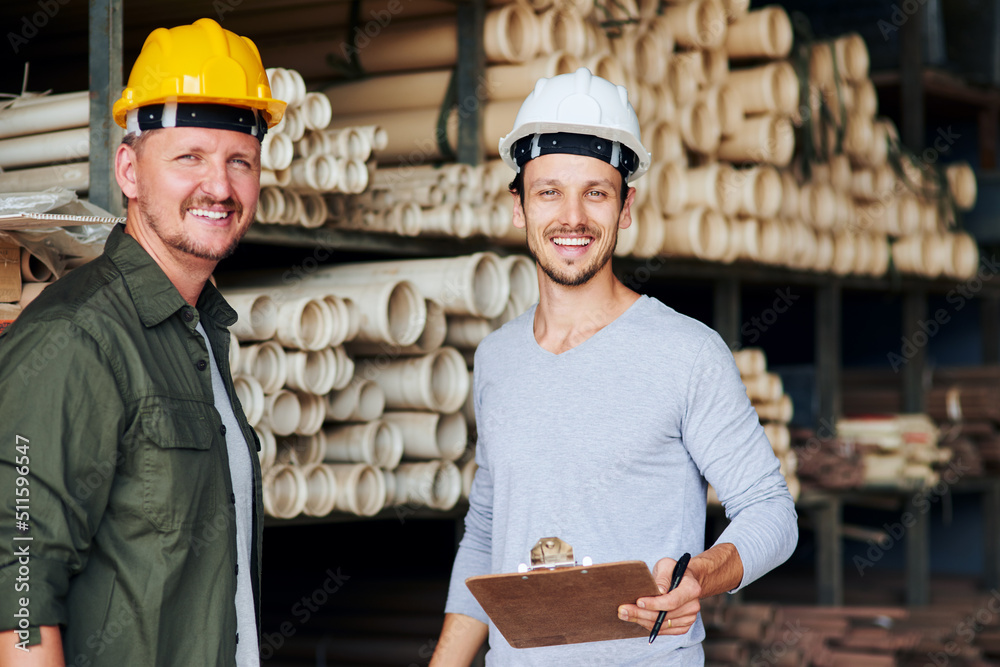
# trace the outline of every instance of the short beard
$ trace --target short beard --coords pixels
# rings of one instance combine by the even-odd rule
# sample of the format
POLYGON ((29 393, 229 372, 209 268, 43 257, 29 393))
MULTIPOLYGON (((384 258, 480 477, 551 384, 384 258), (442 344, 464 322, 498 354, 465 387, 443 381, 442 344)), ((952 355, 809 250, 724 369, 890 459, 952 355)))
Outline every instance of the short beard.
POLYGON ((557 272, 551 267, 545 265, 541 259, 541 255, 532 245, 532 237, 528 234, 527 241, 528 249, 536 263, 553 282, 562 286, 573 287, 582 285, 590 281, 611 259, 617 244, 618 229, 616 225, 613 232, 614 238, 603 256, 596 258, 587 269, 575 276, 557 272))
MULTIPOLYGON (((173 235, 167 235, 163 229, 159 219, 141 197, 138 203, 141 214, 155 234, 168 246, 184 253, 200 259, 218 262, 232 255, 235 251, 239 243, 249 228, 248 224, 228 247, 218 252, 213 251, 203 246, 196 244, 181 232, 173 235)), ((228 207, 232 207, 235 220, 242 220, 243 207, 231 197, 221 202, 217 202, 205 199, 196 199, 192 197, 184 201, 180 208, 180 218, 183 219, 185 212, 191 208, 207 208, 215 204, 221 204, 228 207)), ((256 216, 254 211, 250 219, 256 216)))

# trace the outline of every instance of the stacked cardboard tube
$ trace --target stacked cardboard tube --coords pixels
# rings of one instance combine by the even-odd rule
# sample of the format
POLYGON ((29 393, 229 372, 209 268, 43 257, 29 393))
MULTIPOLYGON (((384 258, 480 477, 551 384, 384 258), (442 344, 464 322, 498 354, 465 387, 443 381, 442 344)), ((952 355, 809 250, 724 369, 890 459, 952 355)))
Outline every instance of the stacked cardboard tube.
MULTIPOLYGON (((496 3, 488 13, 485 41, 488 62, 474 103, 482 106, 482 142, 487 157, 495 152, 496 140, 509 131, 520 103, 539 77, 569 72, 581 64, 627 87, 655 166, 638 186, 632 225, 619 233, 618 256, 683 256, 718 262, 752 262, 841 275, 884 275, 889 269, 929 277, 969 278, 978 266, 978 249, 969 234, 953 231, 953 209, 966 210, 975 205, 975 176, 966 163, 938 166, 910 162, 899 150, 891 122, 877 116, 877 95, 868 74, 867 46, 857 34, 810 45, 808 80, 803 85, 791 60, 792 28, 786 12, 776 5, 751 10, 746 2, 693 0, 668 3, 659 13, 654 3, 622 3, 595 10, 585 3, 496 3), (812 148, 796 145, 794 127, 805 123, 812 148), (903 175, 891 165, 903 162, 903 175)), ((333 225, 395 234, 482 235, 501 242, 521 243, 524 234, 508 225, 510 202, 505 179, 481 178, 479 193, 415 175, 427 165, 441 163, 456 148, 459 107, 441 114, 456 56, 453 16, 392 23, 357 53, 368 76, 326 88, 335 110, 331 128, 373 122, 386 130, 390 139, 371 193, 330 207, 333 225), (406 57, 394 38, 427 45, 418 58, 406 57)))
MULTIPOLYGON (((780 470, 785 479, 792 497, 797 499, 800 491, 800 483, 797 476, 797 457, 791 446, 791 440, 788 425, 793 415, 793 407, 790 397, 784 392, 782 380, 777 374, 768 372, 766 358, 762 349, 749 347, 737 350, 733 353, 735 362, 752 404, 757 412, 773 451, 780 463, 780 470)), ((719 505, 719 500, 714 490, 710 486, 709 501, 719 505)))
POLYGON ((910 154, 900 146, 897 131, 890 120, 877 117, 877 97, 868 73, 868 50, 862 38, 854 33, 810 46, 808 102, 800 112, 811 118, 809 138, 816 147, 825 147, 827 159, 813 163, 810 182, 797 172, 800 216, 816 230, 816 235, 832 233, 834 244, 833 273, 885 273, 890 259, 897 272, 927 277, 965 279, 975 274, 979 264, 978 248, 969 234, 952 230, 957 212, 973 208, 976 197, 975 176, 968 164, 960 162, 941 167, 937 150, 926 151, 918 157, 910 154))
MULTIPOLYGON (((459 112, 482 105, 482 142, 487 155, 494 154, 497 139, 508 132, 520 103, 539 77, 568 72, 582 64, 628 88, 656 168, 639 184, 632 226, 620 233, 619 256, 674 255, 719 262, 753 262, 842 275, 884 275, 888 270, 928 277, 968 278, 978 269, 978 249, 969 234, 954 231, 955 212, 975 206, 975 175, 965 162, 939 167, 939 155, 926 152, 915 159, 901 150, 891 122, 879 116, 864 40, 854 34, 808 45, 807 81, 801 83, 791 62, 792 28, 786 12, 776 5, 751 10, 746 2, 690 0, 666 4, 660 12, 656 3, 617 3, 609 9, 571 2, 491 2, 484 34, 487 65, 474 100, 459 100, 455 109, 441 113, 457 57, 457 21, 438 7, 413 7, 420 20, 401 15, 355 45, 354 54, 364 77, 308 94, 299 71, 279 67, 268 70, 274 94, 290 102, 284 121, 264 139, 260 221, 281 224, 324 225, 403 235, 483 236, 503 242, 519 243, 524 235, 509 226, 510 203, 503 178, 454 182, 450 174, 432 183, 426 171, 456 149, 459 112), (685 198, 692 182, 717 191, 715 197, 685 198), (809 145, 796 146, 793 127, 804 122, 809 145), (383 165, 402 164, 394 171, 373 168, 371 146, 383 165)), ((0 168, 0 191, 42 189, 58 184, 86 190, 85 164, 37 165, 85 158, 88 151, 86 93, 20 98, 0 113, 0 168)), ((325 54, 339 49, 318 44, 289 45, 278 53, 300 64, 311 78, 325 73, 325 54)))
POLYGON ((257 212, 257 222, 317 228, 324 225, 330 217, 325 193, 359 193, 366 190, 373 165, 372 154, 386 145, 387 137, 383 130, 371 124, 328 130, 332 111, 330 99, 321 93, 306 92, 304 80, 295 69, 279 68, 267 69, 273 95, 288 102, 282 121, 266 134, 261 147, 261 190, 257 212))
POLYGON ((469 403, 471 353, 485 335, 538 300, 533 262, 525 257, 478 253, 454 258, 349 264, 319 269, 292 286, 260 275, 222 292, 240 316, 233 333, 232 359, 237 397, 261 441, 260 459, 264 473, 265 510, 273 517, 290 518, 302 513, 319 517, 335 510, 369 517, 387 507, 427 507, 444 511, 453 507, 471 482, 467 448, 469 423, 464 407, 469 403))
POLYGON ((89 167, 86 161, 90 150, 88 123, 89 119, 89 96, 86 90, 56 95, 27 95, 4 101, 0 109, 0 193, 40 191, 55 187, 63 187, 82 193, 89 189, 89 167))
MULTIPOLYGON (((976 177, 965 163, 939 171, 907 158, 893 163, 895 130, 878 112, 863 40, 853 35, 811 46, 806 101, 799 98, 801 83, 789 59, 792 26, 779 6, 750 10, 746 1, 698 0, 665 4, 624 2, 603 8, 587 2, 529 3, 497 2, 488 12, 484 40, 488 61, 475 102, 483 108, 482 147, 491 156, 537 78, 572 71, 582 64, 628 88, 655 165, 638 185, 632 225, 619 234, 616 256, 682 256, 717 262, 754 262, 843 275, 882 275, 892 267, 913 275, 967 277, 978 268, 978 250, 970 236, 950 231, 952 208, 967 210, 976 203, 976 177), (813 146, 832 146, 794 164, 794 125, 806 122, 813 146)), ((358 372, 392 374, 377 361, 386 354, 412 362, 400 375, 467 364, 483 335, 521 312, 538 296, 513 296, 514 270, 536 289, 533 272, 517 261, 504 266, 483 254, 463 267, 438 265, 398 281, 385 279, 395 268, 371 266, 315 275, 278 300, 264 295, 226 293, 240 303, 238 394, 262 435, 261 459, 273 469, 268 511, 280 515, 336 510, 376 513, 388 497, 430 499, 399 483, 391 469, 410 432, 382 410, 441 415, 434 428, 457 433, 451 395, 391 395, 401 381, 359 377, 358 372), (353 444, 327 448, 325 431, 379 421, 384 425, 337 432, 353 444), (349 451, 356 461, 324 458, 327 451, 349 451), (469 289, 469 273, 490 285, 485 291, 469 289), (333 467, 368 465, 363 473, 333 467)), ((286 118, 265 138, 259 222, 329 226, 401 235, 478 236, 523 247, 524 233, 511 225, 510 170, 496 158, 474 168, 446 161, 455 148, 462 101, 442 119, 441 108, 457 56, 457 34, 453 15, 411 21, 395 19, 356 54, 366 77, 308 94, 298 71, 279 67, 268 71, 274 96, 290 102, 286 118)), ((6 142, 31 136, 30 153, 43 160, 52 144, 62 146, 52 161, 86 158, 87 138, 76 153, 65 153, 84 134, 86 93, 21 100, 0 114, 0 168, 0 189, 39 189, 65 183, 84 163, 45 167, 19 162, 25 147, 6 142), (39 123, 54 114, 69 119, 52 126, 39 123), (41 113, 64 104, 73 112, 41 113)), ((787 429, 781 430, 787 399, 762 372, 744 375, 751 396, 779 457, 787 453, 787 429)))

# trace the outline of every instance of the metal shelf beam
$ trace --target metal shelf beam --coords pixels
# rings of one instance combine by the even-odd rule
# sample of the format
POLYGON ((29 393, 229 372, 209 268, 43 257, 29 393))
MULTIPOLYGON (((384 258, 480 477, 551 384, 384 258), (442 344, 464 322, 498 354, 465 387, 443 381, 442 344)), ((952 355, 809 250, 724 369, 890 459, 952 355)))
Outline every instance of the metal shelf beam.
POLYGON ((841 413, 841 391, 840 378, 842 362, 841 356, 842 344, 842 295, 839 283, 835 281, 817 288, 815 311, 816 330, 815 334, 816 394, 818 401, 817 428, 819 432, 832 434, 834 426, 841 413))
MULTIPOLYGON (((874 277, 854 276, 840 277, 776 267, 751 264, 720 264, 685 258, 667 258, 654 264, 646 259, 614 257, 613 266, 616 274, 623 279, 642 271, 643 278, 639 283, 647 282, 649 276, 659 279, 679 279, 703 281, 735 280, 737 284, 745 283, 786 285, 793 284, 821 287, 836 282, 842 289, 904 293, 917 290, 945 294, 964 283, 947 279, 929 280, 897 276, 874 277)), ((525 245, 501 245, 480 237, 467 239, 432 237, 408 237, 326 227, 315 229, 258 223, 253 223, 242 242, 347 252, 379 252, 411 257, 451 256, 489 250, 501 254, 527 254, 525 245)), ((1000 283, 984 283, 979 296, 1000 296, 1000 283)))
POLYGON ((89 160, 90 170, 89 201, 116 216, 124 215, 122 195, 114 175, 114 158, 122 133, 112 117, 112 106, 121 93, 122 75, 122 0, 90 0, 89 11, 89 86, 90 96, 89 123, 90 143, 89 160))
POLYGON ((458 34, 458 56, 455 73, 459 121, 457 155, 458 162, 473 165, 480 164, 483 160, 482 142, 480 138, 482 130, 482 108, 486 101, 485 91, 481 86, 485 70, 486 62, 483 40, 485 17, 485 0, 468 0, 457 5, 458 34))

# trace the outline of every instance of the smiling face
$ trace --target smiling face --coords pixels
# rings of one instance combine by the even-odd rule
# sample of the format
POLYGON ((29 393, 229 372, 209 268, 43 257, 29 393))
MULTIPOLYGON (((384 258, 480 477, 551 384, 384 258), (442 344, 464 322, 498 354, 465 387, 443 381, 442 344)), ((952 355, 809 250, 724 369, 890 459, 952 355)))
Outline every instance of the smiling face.
POLYGON ((615 168, 599 159, 569 154, 549 154, 530 160, 524 167, 524 206, 515 194, 514 225, 525 228, 529 250, 546 276, 555 283, 564 286, 584 285, 604 270, 610 275, 610 262, 617 240, 617 231, 631 224, 630 206, 634 198, 634 189, 630 189, 625 203, 621 201, 622 176, 615 168))
POLYGON ((145 241, 161 247, 148 249, 155 255, 164 250, 184 261, 201 260, 217 262, 232 253, 254 218, 259 192, 260 162, 260 142, 252 136, 235 131, 198 128, 171 128, 155 131, 143 139, 138 151, 124 145, 118 151, 126 151, 124 158, 128 164, 126 180, 118 179, 123 191, 138 210, 137 223, 143 227, 145 241))

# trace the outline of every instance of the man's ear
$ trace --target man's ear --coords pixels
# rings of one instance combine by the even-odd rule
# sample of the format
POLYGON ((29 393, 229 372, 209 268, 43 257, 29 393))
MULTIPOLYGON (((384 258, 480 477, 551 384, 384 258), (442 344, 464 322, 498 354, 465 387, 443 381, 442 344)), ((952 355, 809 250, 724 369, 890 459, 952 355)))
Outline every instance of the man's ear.
POLYGON ((514 191, 510 191, 514 203, 512 222, 515 227, 521 229, 525 228, 526 223, 519 193, 514 191))
POLYGON ((118 146, 115 157, 115 177, 120 188, 128 200, 137 199, 136 171, 137 157, 135 150, 130 146, 123 143, 118 146))
POLYGON ((631 207, 635 201, 636 191, 634 187, 629 187, 627 196, 619 218, 619 229, 627 229, 632 223, 631 207))

